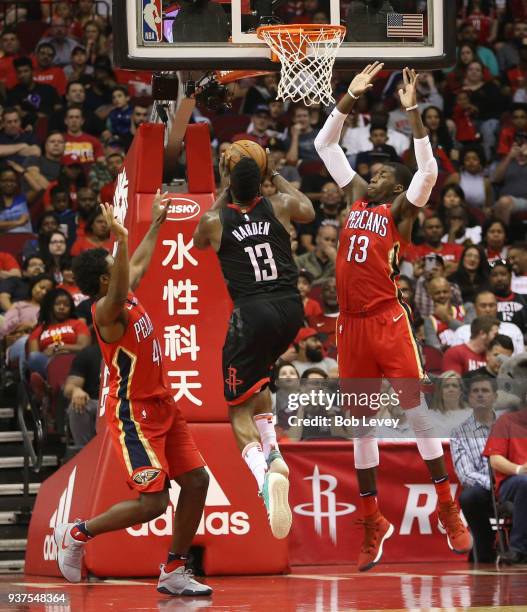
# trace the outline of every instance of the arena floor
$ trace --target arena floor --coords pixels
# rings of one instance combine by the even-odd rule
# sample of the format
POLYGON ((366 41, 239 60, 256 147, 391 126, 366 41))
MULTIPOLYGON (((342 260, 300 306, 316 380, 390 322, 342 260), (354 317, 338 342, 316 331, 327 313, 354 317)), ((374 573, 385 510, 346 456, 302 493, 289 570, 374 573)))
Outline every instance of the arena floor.
POLYGON ((393 612, 405 610, 455 610, 515 612, 527 611, 527 565, 498 570, 493 566, 481 566, 477 569, 458 563, 386 564, 371 572, 358 574, 351 566, 327 566, 295 568, 292 574, 283 576, 212 577, 206 581, 216 590, 212 598, 171 598, 157 593, 154 580, 95 580, 75 585, 57 579, 4 575, 0 580, 0 610, 45 610, 51 612, 97 612, 103 610, 181 610, 204 609, 231 612, 334 612, 360 610, 389 610, 393 612), (8 603, 8 593, 29 594, 65 594, 69 602, 55 605, 36 603, 8 603))

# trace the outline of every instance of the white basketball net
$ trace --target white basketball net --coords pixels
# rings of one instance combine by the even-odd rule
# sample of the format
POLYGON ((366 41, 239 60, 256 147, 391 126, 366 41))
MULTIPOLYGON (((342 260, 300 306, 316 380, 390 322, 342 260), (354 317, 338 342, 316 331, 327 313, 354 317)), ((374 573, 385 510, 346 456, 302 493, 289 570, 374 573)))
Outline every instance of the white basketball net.
POLYGON ((277 97, 284 100, 289 99, 295 102, 302 102, 307 105, 320 104, 327 106, 335 102, 332 94, 331 83, 332 71, 337 52, 344 38, 345 30, 322 28, 318 31, 309 30, 303 31, 300 25, 293 32, 277 27, 270 31, 265 29, 259 34, 278 57, 281 63, 281 77, 278 88, 277 97))

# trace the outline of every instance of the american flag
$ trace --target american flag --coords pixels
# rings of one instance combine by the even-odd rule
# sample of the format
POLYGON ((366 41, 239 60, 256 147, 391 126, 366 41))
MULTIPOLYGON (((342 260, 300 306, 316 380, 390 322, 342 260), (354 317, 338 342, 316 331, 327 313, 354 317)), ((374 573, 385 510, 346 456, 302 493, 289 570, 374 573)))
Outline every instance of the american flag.
POLYGON ((422 14, 411 14, 389 13, 387 16, 387 37, 400 37, 424 38, 424 20, 422 14))

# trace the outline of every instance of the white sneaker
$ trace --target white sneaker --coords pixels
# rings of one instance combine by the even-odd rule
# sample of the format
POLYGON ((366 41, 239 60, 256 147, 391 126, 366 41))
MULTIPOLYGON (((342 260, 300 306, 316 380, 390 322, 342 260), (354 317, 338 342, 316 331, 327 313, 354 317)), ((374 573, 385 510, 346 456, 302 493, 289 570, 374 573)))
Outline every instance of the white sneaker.
POLYGON ((158 592, 170 595, 195 596, 208 596, 212 594, 212 589, 206 585, 200 583, 194 579, 193 571, 182 566, 171 572, 165 572, 165 563, 160 566, 160 575, 157 588, 158 592))
POLYGON ((54 538, 57 548, 57 560, 59 568, 64 578, 70 582, 77 583, 81 581, 82 559, 84 551, 84 543, 73 538, 70 532, 72 527, 77 523, 67 523, 56 526, 54 530, 54 538))

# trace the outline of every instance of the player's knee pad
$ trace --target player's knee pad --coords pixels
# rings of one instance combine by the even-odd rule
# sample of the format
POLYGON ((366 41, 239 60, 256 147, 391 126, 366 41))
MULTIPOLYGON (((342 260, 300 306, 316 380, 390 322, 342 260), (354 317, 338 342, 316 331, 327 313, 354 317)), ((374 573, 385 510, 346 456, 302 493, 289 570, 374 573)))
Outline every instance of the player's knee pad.
POLYGON ((421 457, 425 460, 431 460, 436 459, 443 455, 443 449, 440 439, 434 436, 434 428, 430 416, 430 412, 426 404, 423 396, 421 396, 421 402, 419 406, 404 410, 409 424, 412 428, 416 436, 416 441, 421 457))
POLYGON ((354 461, 356 469, 368 469, 379 465, 379 457, 378 442, 376 437, 368 436, 365 436, 353 439, 354 449, 354 461))

